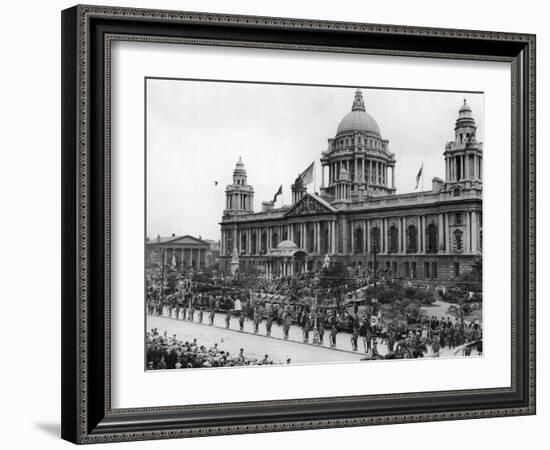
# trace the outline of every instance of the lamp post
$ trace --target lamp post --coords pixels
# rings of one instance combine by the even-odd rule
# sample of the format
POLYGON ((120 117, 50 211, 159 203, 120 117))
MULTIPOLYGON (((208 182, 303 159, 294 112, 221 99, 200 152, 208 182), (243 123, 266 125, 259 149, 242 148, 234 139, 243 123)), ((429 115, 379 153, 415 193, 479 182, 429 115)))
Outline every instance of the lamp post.
MULTIPOLYGON (((374 283, 373 284, 373 298, 370 303, 377 303, 377 296, 376 298, 377 292, 377 265, 376 256, 378 252, 378 244, 377 240, 373 239, 372 249, 373 259, 373 269, 374 273, 373 278, 374 283)), ((373 308, 373 314, 374 312, 374 306, 373 308)))
POLYGON ((318 327, 318 323, 317 304, 317 291, 315 291, 314 296, 314 298, 312 308, 314 316, 314 326, 313 339, 312 343, 317 345, 320 344, 320 339, 318 327))

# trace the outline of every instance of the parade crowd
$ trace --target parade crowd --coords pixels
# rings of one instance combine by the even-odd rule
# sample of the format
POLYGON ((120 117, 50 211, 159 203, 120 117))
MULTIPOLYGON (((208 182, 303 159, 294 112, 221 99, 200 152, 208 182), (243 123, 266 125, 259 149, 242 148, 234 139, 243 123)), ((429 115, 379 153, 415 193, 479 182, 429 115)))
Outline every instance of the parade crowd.
MULTIPOLYGON (((219 349, 217 343, 208 348, 203 345, 198 344, 196 338, 191 342, 178 340, 175 335, 168 337, 166 332, 160 336, 158 329, 154 328, 146 335, 147 347, 147 366, 148 370, 156 370, 190 368, 219 367, 239 366, 262 365, 283 364, 283 361, 274 361, 266 354, 262 359, 246 357, 242 347, 238 354, 233 355, 226 351, 219 349)), ((285 363, 290 364, 291 360, 287 359, 285 363)))
MULTIPOLYGON (((407 317, 405 321, 384 321, 374 304, 360 307, 358 303, 309 303, 302 301, 288 301, 289 296, 307 298, 317 285, 316 274, 311 272, 270 281, 262 280, 256 296, 247 291, 227 287, 223 278, 217 278, 214 289, 200 291, 191 288, 184 274, 176 290, 165 290, 158 272, 148 272, 147 314, 213 325, 217 313, 224 315, 225 328, 230 328, 232 324, 231 318, 236 317, 239 331, 243 331, 245 322, 252 321, 254 333, 260 333, 260 324, 264 324, 262 332, 267 336, 271 336, 273 326, 281 326, 283 339, 289 339, 290 327, 295 326, 300 327, 303 343, 325 345, 326 341, 331 348, 338 348, 338 339, 350 339, 352 351, 365 353, 364 359, 387 359, 418 358, 426 356, 438 357, 444 348, 464 356, 470 356, 474 348, 478 354, 482 354, 482 328, 478 322, 424 315, 407 317), (288 299, 280 302, 272 301, 270 295, 276 295, 288 299), (382 355, 379 349, 380 344, 386 346, 382 355)), ((262 360, 247 359, 242 355, 230 355, 216 348, 206 349, 197 344, 176 342, 152 331, 148 336, 148 363, 154 368, 203 367, 224 365, 274 364, 266 358, 262 360)), ((348 289, 356 289, 371 282, 372 272, 354 273, 355 278, 348 289)))

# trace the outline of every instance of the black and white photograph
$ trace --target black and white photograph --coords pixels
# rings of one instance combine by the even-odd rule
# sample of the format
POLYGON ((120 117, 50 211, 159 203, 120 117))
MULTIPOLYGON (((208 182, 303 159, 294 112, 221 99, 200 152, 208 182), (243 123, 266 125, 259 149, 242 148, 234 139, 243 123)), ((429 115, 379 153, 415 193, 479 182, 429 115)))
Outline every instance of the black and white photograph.
POLYGON ((145 81, 145 295, 145 370, 192 369, 250 366, 339 363, 429 358, 483 358, 483 203, 484 93, 363 86, 331 86, 148 77, 145 81))

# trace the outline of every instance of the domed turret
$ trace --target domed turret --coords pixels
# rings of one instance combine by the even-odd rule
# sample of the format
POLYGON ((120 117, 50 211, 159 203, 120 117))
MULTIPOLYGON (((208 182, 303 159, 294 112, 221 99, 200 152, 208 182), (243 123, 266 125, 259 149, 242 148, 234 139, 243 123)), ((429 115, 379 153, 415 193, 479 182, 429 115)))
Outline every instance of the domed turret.
POLYGON ((476 128, 476 124, 472 114, 472 109, 467 103, 465 98, 463 104, 459 110, 459 115, 456 121, 455 130, 457 130, 460 128, 476 128))

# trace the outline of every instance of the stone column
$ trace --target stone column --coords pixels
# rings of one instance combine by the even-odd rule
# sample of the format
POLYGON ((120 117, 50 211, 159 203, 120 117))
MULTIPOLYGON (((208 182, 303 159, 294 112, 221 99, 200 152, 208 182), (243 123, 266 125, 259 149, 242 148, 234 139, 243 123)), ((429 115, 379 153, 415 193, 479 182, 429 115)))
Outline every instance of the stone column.
POLYGON ((368 254, 371 254, 372 252, 371 237, 370 239, 371 229, 371 222, 368 218, 366 221, 367 231, 367 250, 368 254))
POLYGON ((466 215, 466 233, 465 252, 470 253, 471 251, 471 228, 470 230, 471 224, 471 212, 467 210, 466 215))
POLYGON ((363 220, 363 224, 362 222, 363 228, 363 246, 362 253, 365 254, 367 253, 368 247, 368 241, 367 224, 367 220, 363 220))
POLYGON ((438 216, 438 233, 439 237, 438 241, 438 248, 439 252, 445 251, 444 250, 444 242, 443 221, 443 215, 440 213, 438 216))
POLYGON ((471 244, 471 251, 475 253, 478 251, 478 235, 479 237, 478 228, 478 212, 473 210, 472 215, 472 223, 471 227, 472 231, 471 244))
POLYGON ((444 218, 445 224, 445 228, 446 246, 446 250, 449 254, 450 253, 452 248, 451 244, 450 227, 450 215, 451 214, 447 213, 444 218))
POLYGON ((351 221, 350 222, 351 234, 351 238, 350 249, 352 256, 355 252, 355 224, 353 220, 351 221))
POLYGON ((388 254, 388 220, 389 219, 385 218, 383 220, 383 231, 382 229, 383 235, 383 252, 384 254, 388 254))
POLYGON ((315 222, 316 238, 316 252, 319 253, 320 253, 320 222, 315 222))

